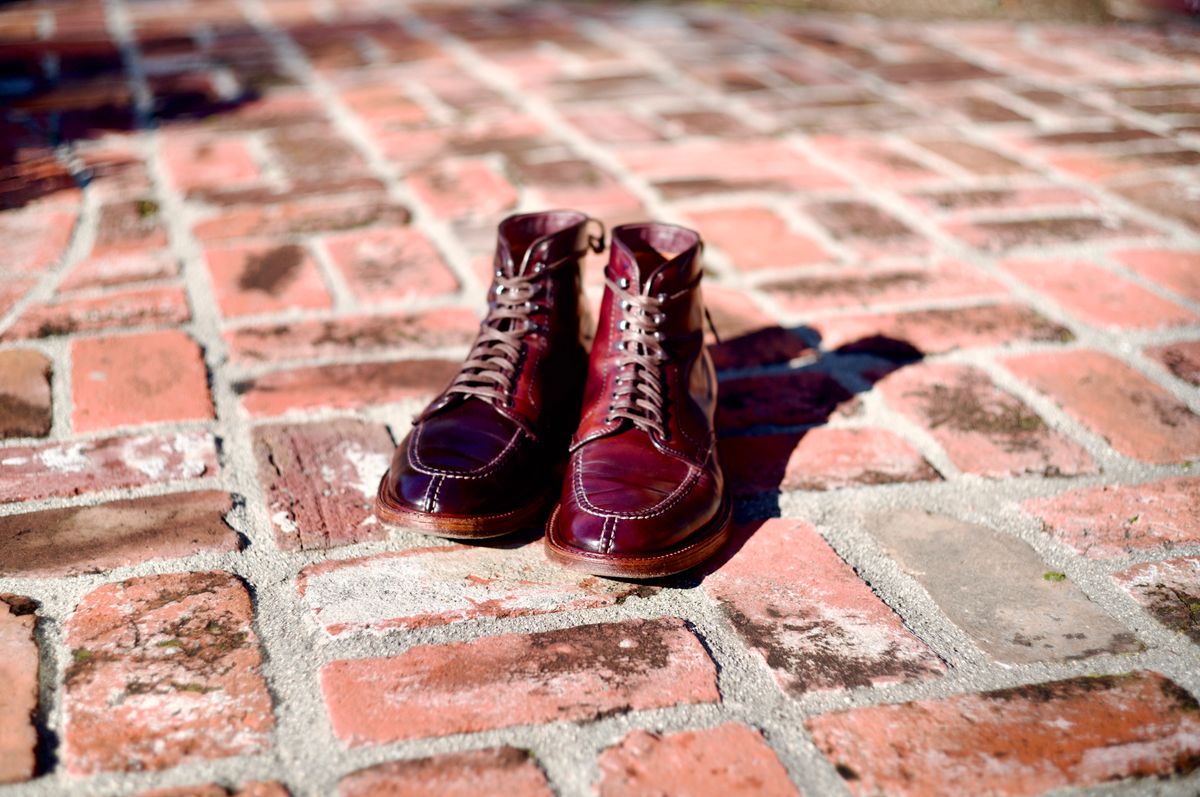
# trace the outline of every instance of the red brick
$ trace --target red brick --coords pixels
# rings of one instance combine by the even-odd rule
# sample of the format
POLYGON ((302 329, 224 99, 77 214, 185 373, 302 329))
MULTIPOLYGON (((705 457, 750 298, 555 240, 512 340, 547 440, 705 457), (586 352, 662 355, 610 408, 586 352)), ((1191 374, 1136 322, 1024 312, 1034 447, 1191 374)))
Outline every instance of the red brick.
POLYGON ((102 438, 29 447, 9 447, 0 451, 0 503, 40 499, 53 496, 67 496, 116 488, 168 482, 215 475, 218 469, 214 439, 211 434, 199 432, 183 432, 172 434, 102 438))
POLYGON ((150 326, 175 326, 191 319, 185 292, 175 287, 158 287, 110 294, 94 298, 69 299, 31 305, 0 338, 6 340, 47 337, 125 327, 150 326))
POLYGON ((27 292, 36 282, 31 279, 19 279, 8 282, 0 282, 0 316, 6 314, 27 292))
POLYGON ((0 351, 0 438, 25 437, 44 437, 49 433, 52 422, 52 403, 50 381, 51 363, 42 353, 31 350, 0 351))
POLYGON ((789 434, 724 438, 720 442, 721 463, 727 480, 735 494, 746 495, 777 491, 826 490, 855 486, 936 480, 941 479, 936 471, 903 439, 887 430, 876 429, 817 427, 806 431, 789 434))
POLYGON ((533 723, 588 720, 613 713, 719 700, 714 665, 699 641, 678 618, 665 618, 581 626, 531 634, 511 634, 446 645, 418 645, 394 657, 334 661, 320 670, 321 684, 335 734, 344 742, 354 746, 486 730, 533 723))
POLYGON ((64 676, 63 759, 69 774, 84 775, 107 771, 159 770, 190 761, 256 753, 268 746, 274 724, 271 701, 263 679, 249 593, 237 578, 223 571, 145 576, 103 586, 86 595, 66 624, 66 642, 72 654, 64 676))
POLYGON ((96 223, 96 236, 91 255, 122 254, 166 247, 168 240, 160 220, 158 203, 151 199, 141 198, 105 204, 99 210, 99 216, 96 223))
POLYGON ((826 274, 798 277, 764 286, 788 312, 802 313, 822 309, 956 298, 978 298, 1004 296, 1006 292, 999 283, 964 263, 944 262, 933 266, 914 265, 909 267, 867 268, 845 268, 826 274))
POLYGON ((206 256, 220 311, 227 317, 273 312, 299 308, 323 308, 331 306, 331 299, 312 257, 301 245, 248 244, 218 249, 207 249, 206 256))
POLYGON ((658 591, 656 587, 599 579, 548 565, 539 542, 515 548, 444 546, 380 554, 354 559, 322 562, 303 569, 296 581, 303 600, 325 631, 334 636, 354 631, 377 632, 393 628, 421 628, 480 618, 503 618, 616 605, 631 596, 647 596, 658 591))
POLYGON ((416 313, 345 317, 327 321, 315 321, 239 328, 226 333, 225 337, 232 359, 239 362, 271 362, 294 359, 305 359, 374 351, 421 351, 464 346, 470 343, 477 331, 479 322, 475 313, 458 307, 416 313))
POLYGON ((179 274, 179 262, 171 252, 165 249, 153 249, 145 251, 117 252, 91 256, 73 268, 59 286, 59 290, 63 292, 95 288, 100 288, 174 277, 179 274))
POLYGON ((853 249, 862 256, 874 256, 888 254, 920 254, 930 250, 929 242, 905 224, 872 203, 859 201, 835 201, 808 204, 804 209, 829 232, 840 243, 853 249))
POLYGON ((0 692, 0 784, 22 782, 33 777, 36 764, 35 751, 37 739, 34 717, 38 701, 39 656, 34 631, 37 620, 35 602, 22 596, 0 594, 0 682, 5 686, 0 692))
POLYGON ((840 405, 850 400, 851 394, 827 373, 816 371, 795 371, 779 374, 748 376, 722 380, 719 393, 718 428, 723 432, 741 431, 758 426, 792 426, 822 423, 829 418, 840 405))
POLYGON ((730 723, 705 730, 679 732, 665 735, 639 730, 631 731, 618 744, 601 753, 598 763, 602 775, 598 790, 600 797, 625 797, 661 795, 667 783, 673 795, 721 794, 727 797, 749 797, 761 795, 776 797, 799 797, 799 792, 789 779, 785 769, 759 732, 739 723, 730 723))
POLYGON ((721 340, 720 344, 709 334, 709 352, 718 371, 762 366, 789 362, 797 358, 815 355, 815 351, 807 338, 798 330, 785 328, 774 322, 756 303, 743 293, 711 286, 705 286, 705 301, 721 340))
POLYGON ((524 189, 533 193, 538 203, 545 207, 587 207, 593 216, 604 217, 624 211, 634 213, 643 209, 640 200, 612 176, 588 160, 570 158, 558 160, 532 161, 516 160, 510 167, 519 185, 524 189))
POLYGON ((171 330, 109 337, 72 340, 72 393, 75 404, 72 419, 75 430, 81 432, 163 421, 206 420, 214 417, 201 350, 184 332, 171 330))
POLYGON ((1194 385, 1200 386, 1200 341, 1186 341, 1148 349, 1147 354, 1165 365, 1169 371, 1177 377, 1194 385))
POLYGON ((1132 183, 1124 183, 1113 185, 1112 190, 1129 200, 1154 212, 1177 221, 1194 230, 1200 231, 1200 203, 1198 203, 1194 186, 1188 183, 1178 182, 1167 179, 1153 179, 1142 182, 1132 183))
POLYGON ((1127 152, 1069 152, 1050 154, 1043 157, 1048 164, 1064 172, 1089 181, 1097 182, 1119 176, 1124 176, 1161 168, 1184 169, 1200 165, 1200 152, 1179 148, 1127 152))
POLYGON ((139 793, 134 797, 289 797, 289 793, 283 785, 277 782, 250 782, 236 789, 215 784, 207 784, 159 789, 139 793))
POLYGON ((1106 354, 1091 351, 1034 354, 1007 358, 1003 362, 1012 372, 1052 398, 1069 414, 1105 438, 1120 453, 1146 462, 1175 463, 1200 453, 1200 419, 1175 398, 1124 363, 1106 354))
POLYGON ((451 361, 422 359, 387 362, 323 366, 274 372, 235 384, 234 388, 242 397, 242 404, 248 414, 257 417, 277 415, 291 411, 326 407, 337 408, 361 407, 430 397, 443 389, 458 371, 459 364, 451 361))
POLYGON ((852 138, 819 136, 812 139, 814 146, 828 156, 841 161, 872 185, 899 187, 916 185, 946 179, 941 174, 903 154, 888 143, 868 138, 852 138))
POLYGON ((830 255, 818 243, 809 237, 789 229, 786 221, 767 208, 750 206, 693 212, 690 217, 704 238, 719 247, 731 258, 737 268, 744 271, 801 266, 830 260, 830 255))
POLYGON ((1191 300, 1200 302, 1200 252, 1190 252, 1167 250, 1127 250, 1116 252, 1113 256, 1124 265, 1145 277, 1191 300))
POLYGON ((662 135, 646 122, 631 114, 617 109, 605 108, 600 110, 568 115, 569 121, 585 135, 593 140, 604 143, 641 143, 662 140, 662 135))
POLYGON ((1152 234, 1154 230, 1128 220, 1088 215, 1075 214, 1045 218, 984 220, 955 222, 943 225, 947 232, 960 238, 976 249, 1001 252, 1020 247, 1038 247, 1130 237, 1140 237, 1152 234))
POLYGON ((1017 341, 1068 342, 1074 338, 1069 330, 1045 318, 1028 306, 1002 303, 958 308, 939 308, 891 314, 868 314, 840 315, 814 319, 810 323, 819 332, 824 349, 860 353, 875 353, 887 357, 888 349, 896 344, 907 344, 916 350, 912 353, 935 354, 966 348, 1002 345, 1017 341))
POLYGON ((415 228, 388 228, 346 234, 328 239, 325 244, 332 260, 344 276, 350 289, 359 300, 370 304, 382 301, 415 299, 452 293, 458 289, 458 282, 429 240, 415 228))
POLYGON ((1160 562, 1146 562, 1112 575, 1117 583, 1163 626, 1172 631, 1185 635, 1195 643, 1200 644, 1200 557, 1193 556, 1160 562))
POLYGON ((8 276, 19 275, 38 276, 47 268, 56 263, 65 251, 72 235, 77 218, 75 213, 49 212, 34 208, 16 212, 9 210, 0 215, 0 239, 5 240, 5 246, 0 255, 0 273, 8 276))
POLYGON ((931 138, 920 136, 914 139, 915 143, 974 175, 981 176, 1006 176, 1030 173, 1029 169, 1010 158, 983 146, 961 139, 931 138))
POLYGON ((208 138, 177 136, 169 136, 162 146, 162 156, 167 172, 176 188, 186 194, 203 193, 203 189, 223 189, 233 185, 251 183, 261 179, 261 173, 249 149, 241 141, 231 138, 208 138))
POLYGON ((481 750, 443 754, 427 758, 390 762, 354 772, 342 779, 339 785, 338 797, 422 797, 435 794, 441 797, 475 797, 482 794, 501 794, 516 797, 550 797, 553 793, 542 771, 527 752, 509 747, 501 747, 481 750))
POLYGON ((966 472, 996 478, 1029 473, 1044 475, 1071 475, 1095 470, 1094 463, 1081 447, 1051 429, 1040 416, 1018 399, 996 387, 985 373, 969 366, 923 363, 906 367, 887 376, 878 386, 890 405, 928 431, 940 444, 957 467, 966 472))
POLYGON ((941 214, 963 214, 978 210, 997 211, 1016 211, 1042 209, 1066 209, 1074 211, 1098 206, 1096 199, 1077 190, 1054 185, 1017 188, 958 188, 925 191, 906 195, 907 200, 923 211, 941 214))
POLYGON ((730 559, 703 580, 703 589, 719 606, 745 644, 765 662, 782 688, 792 695, 926 679, 940 674, 944 668, 937 656, 905 629, 900 620, 806 522, 774 519, 740 528, 739 535, 745 542, 730 559))
POLYGON ((0 575, 47 577, 95 573, 152 560, 175 558, 210 551, 236 551, 240 547, 238 535, 222 520, 232 507, 231 496, 222 492, 194 492, 121 500, 97 505, 64 508, 0 517, 0 575))
POLYGON ((1108 328, 1151 328, 1196 323, 1198 316, 1175 303, 1162 298, 1142 287, 1099 266, 1081 261, 1043 260, 1010 260, 1001 264, 1002 268, 1056 301, 1072 314, 1089 323, 1108 328))
POLYGON ((435 215, 442 218, 459 219, 469 217, 490 219, 514 208, 518 200, 517 190, 486 161, 477 159, 444 160, 431 168, 412 175, 407 181, 414 193, 424 201, 435 215))
POLYGON ((1136 485, 1112 485, 1069 492, 1055 497, 1027 500, 1022 507, 1042 520, 1044 529, 1052 536, 1075 551, 1091 558, 1111 558, 1143 550, 1169 550, 1175 546, 1200 543, 1200 477, 1170 479, 1136 485))
POLYGON ((311 233, 344 231, 374 224, 395 225, 407 224, 412 216, 407 208, 391 202, 378 193, 340 195, 323 192, 312 198, 296 198, 294 189, 285 196, 244 197, 246 201, 256 200, 270 204, 235 207, 198 223, 193 228, 194 235, 203 242, 221 242, 244 238, 268 238, 311 233))
POLYGON ((766 139, 745 139, 733 141, 696 141, 634 147, 624 150, 623 159, 627 166, 673 196, 682 189, 688 193, 716 192, 721 193, 731 190, 776 190, 788 192, 842 187, 845 183, 829 171, 813 163, 783 142, 766 139))
POLYGON ((866 707, 818 717, 806 722, 817 746, 835 765, 853 795, 889 794, 898 796, 979 794, 1000 795, 1034 795, 1058 788, 1090 786, 1137 776, 1167 776, 1188 771, 1200 753, 1200 706, 1186 691, 1157 673, 1143 671, 1122 675, 1089 676, 977 694, 899 704, 866 707))
POLYGON ((379 481, 387 467, 393 450, 392 440, 385 427, 347 420, 313 424, 259 426, 254 432, 254 449, 261 481, 278 543, 283 549, 320 549, 386 537, 386 531, 373 514, 374 500, 379 481))

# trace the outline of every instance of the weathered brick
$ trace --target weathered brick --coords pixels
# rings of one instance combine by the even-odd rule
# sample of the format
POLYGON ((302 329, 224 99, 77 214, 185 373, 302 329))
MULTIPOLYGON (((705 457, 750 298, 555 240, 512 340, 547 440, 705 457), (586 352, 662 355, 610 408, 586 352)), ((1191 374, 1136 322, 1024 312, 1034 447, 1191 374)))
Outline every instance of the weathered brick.
POLYGON ((92 251, 93 255, 136 252, 140 250, 164 248, 169 241, 160 219, 158 202, 144 197, 105 204, 100 208, 96 226, 96 236, 92 251))
POLYGON ((834 201, 808 204, 805 209, 812 217, 830 232, 833 238, 864 256, 887 254, 921 254, 930 248, 928 240, 918 234, 905 224, 872 203, 860 201, 834 201))
POLYGON ((868 522, 872 534, 891 557, 926 589, 941 610, 988 654, 999 661, 1017 664, 1044 661, 1070 661, 1101 654, 1137 652, 1143 647, 1130 632, 1105 613, 1062 574, 1051 570, 1030 546, 1015 537, 948 517, 917 510, 906 510, 871 517, 868 522))
POLYGON ((303 569, 296 581, 303 601, 326 632, 334 636, 353 631, 379 632, 392 628, 420 628, 485 617, 500 618, 608 606, 621 603, 630 596, 645 596, 658 591, 656 587, 598 579, 550 566, 544 558, 540 542, 515 548, 447 546, 379 554, 356 559, 327 561, 303 569))
POLYGON ((1200 231, 1200 203, 1197 203, 1194 186, 1189 184, 1168 179, 1151 179, 1143 182, 1114 184, 1111 189, 1129 200, 1152 211, 1179 222, 1194 230, 1200 231))
POLYGON ((1088 676, 976 694, 898 704, 866 707, 817 717, 806 722, 817 746, 835 765, 853 795, 887 794, 902 797, 967 794, 1034 795, 1059 788, 1095 785, 1132 777, 1165 776, 1189 770, 1200 753, 1200 706, 1186 691, 1158 673, 1141 671, 1124 675, 1088 676))
POLYGON ((1049 498, 1031 499, 1023 503, 1023 508, 1043 521, 1044 530, 1077 552, 1091 558, 1111 558, 1142 550, 1170 550, 1173 546, 1200 543, 1200 477, 1185 477, 1133 485, 1112 485, 1073 491, 1049 498))
POLYGON ((300 245, 247 244, 206 250, 206 257, 221 314, 227 317, 279 311, 296 308, 324 308, 332 305, 329 293, 309 252, 300 245))
POLYGON ((31 279, 19 279, 0 283, 0 316, 8 312, 28 291, 34 285, 35 281, 31 279))
POLYGON ((826 490, 855 486, 938 480, 938 473, 902 438, 884 429, 817 427, 803 432, 756 436, 724 437, 720 442, 721 463, 727 480, 735 494, 746 495, 777 491, 826 490))
POLYGON ((1095 198, 1077 190, 1055 185, 1039 185, 1028 187, 984 188, 958 188, 931 190, 908 194, 905 198, 920 210, 944 215, 967 214, 978 210, 997 211, 1030 211, 1038 209, 1067 209, 1075 211, 1099 206, 1095 198))
POLYGON ((1151 614, 1157 621, 1170 630, 1186 635, 1194 642, 1200 645, 1200 557, 1191 556, 1160 562, 1150 562, 1137 565, 1112 575, 1118 584, 1151 614))
POLYGON ((30 598, 9 594, 0 594, 0 682, 5 686, 0 692, 0 784, 26 781, 33 777, 35 771, 37 738, 34 717, 38 701, 39 656, 34 634, 37 606, 30 598))
POLYGON ((717 420, 718 428, 723 432, 741 431, 758 426, 792 426, 822 423, 830 417, 839 405, 851 399, 851 394, 831 376, 823 372, 809 370, 767 375, 740 377, 722 380, 720 387, 717 420))
POLYGON ((645 145, 626 149, 622 156, 627 166, 653 182, 670 195, 706 193, 721 193, 731 190, 768 190, 791 191, 841 187, 845 183, 832 173, 813 163, 784 143, 767 139, 750 140, 673 142, 662 145, 645 145))
POLYGON ((919 136, 914 139, 915 143, 974 175, 981 176, 1007 176, 1029 173, 1029 169, 1016 161, 991 149, 963 139, 919 136))
POLYGON ((1007 293, 999 283, 964 263, 945 262, 932 266, 923 266, 876 268, 844 268, 832 273, 797 277, 764 286, 787 311, 798 313, 848 306, 862 306, 937 299, 998 297, 1007 293))
POLYGON ((1017 398, 995 386, 984 372, 969 366, 940 363, 921 363, 900 369, 884 378, 877 386, 890 405, 926 429, 937 440, 957 467, 964 471, 992 477, 1002 477, 1027 473, 1047 475, 1069 475, 1095 470, 1093 461, 1080 446, 1052 430, 1040 416, 1017 398))
POLYGON ((1020 247, 1038 247, 1095 240, 1145 236, 1153 233, 1152 229, 1127 220, 1096 216, 1072 215, 1023 220, 982 220, 970 222, 957 222, 945 225, 946 230, 976 248, 987 251, 1006 251, 1020 247))
POLYGON ((192 786, 174 787, 153 790, 139 793, 134 797, 289 797, 289 793, 283 785, 277 782, 249 782, 238 788, 227 787, 216 784, 204 784, 192 786))
POLYGON ((899 186, 910 186, 945 179, 943 175, 903 154, 888 143, 868 138, 820 136, 813 138, 813 145, 829 156, 844 163, 872 185, 899 186))
POLYGON ((41 211, 35 208, 19 212, 9 211, 0 216, 0 232, 6 244, 0 255, 0 274, 10 275, 38 275, 57 261, 65 251, 70 240, 77 218, 75 213, 41 211))
POLYGON ((1200 341, 1186 341, 1148 349, 1146 353, 1163 364, 1175 376, 1194 385, 1200 386, 1200 341))
POLYGON ((102 586, 85 596, 66 624, 66 641, 72 653, 64 678, 63 759, 70 774, 81 775, 107 771, 159 770, 190 761, 256 753, 268 745, 274 724, 271 702, 263 677, 249 594, 238 578, 224 572, 197 572, 147 576, 102 586))
POLYGON ((746 206, 734 208, 692 212, 690 217, 703 237, 722 249, 732 260, 739 270, 751 271, 759 269, 792 267, 827 261, 831 256, 812 238, 790 229, 784 219, 765 207, 746 206))
POLYGON ((569 122, 588 137, 596 141, 606 143, 641 143, 661 140, 662 136, 652 125, 634 115, 617 109, 606 108, 598 111, 589 110, 584 112, 568 115, 569 122))
POLYGON ((1195 313, 1101 267, 1083 261, 1037 260, 1009 260, 1000 266, 1035 289, 1051 297, 1069 312, 1087 322, 1108 328, 1149 328, 1195 324, 1198 318, 1195 313))
POLYGON ((50 383, 51 363, 42 353, 30 350, 11 350, 0 352, 0 438, 23 437, 43 437, 49 433, 52 422, 52 403, 50 383))
POLYGON ((91 256, 72 268, 59 286, 59 290, 63 292, 116 286, 153 280, 166 279, 177 276, 179 272, 179 260, 166 248, 131 252, 113 252, 91 256))
POLYGON ((906 630, 900 620, 806 522, 773 518, 758 525, 743 526, 738 532, 746 540, 732 557, 704 579, 703 589, 719 606, 745 644, 767 663, 781 688, 793 695, 873 685, 923 680, 939 675, 945 669, 936 655, 920 640, 906 630))
POLYGON ((251 183, 262 179, 256 162, 246 145, 234 138, 207 138, 187 136, 171 136, 162 145, 162 156, 165 167, 175 187, 185 194, 203 194, 204 190, 226 188, 231 185, 251 183))
POLYGON ((1200 454, 1200 419, 1176 399, 1127 365, 1109 355, 1093 351, 1072 351, 1059 353, 1042 353, 1006 358, 1002 362, 1015 374, 1050 396, 1072 416, 1104 437, 1120 453, 1146 462, 1173 463, 1200 454))
POLYGON ((786 770, 759 732, 739 723, 731 723, 703 730, 678 732, 666 735, 637 730, 630 732, 618 744, 603 751, 597 761, 602 775, 597 789, 600 797, 626 797, 660 795, 668 784, 672 794, 685 795, 720 794, 730 797, 749 797, 753 795, 771 795, 775 797, 799 797, 799 792, 789 779, 786 770))
POLYGON ((436 793, 440 797, 474 797, 481 794, 501 794, 516 797, 549 797, 553 794, 544 774, 527 752, 509 746, 463 752, 447 753, 426 758, 384 763, 352 773, 340 780, 338 797, 419 797, 436 793))
POLYGON ((354 746, 554 721, 581 721, 619 712, 719 700, 714 665, 699 641, 678 618, 587 625, 533 634, 512 634, 453 644, 416 646, 394 657, 336 661, 321 668, 320 682, 336 736, 354 746))
POLYGON ((31 305, 0 338, 5 340, 46 337, 135 326, 172 326, 184 323, 191 318, 185 293, 177 287, 157 287, 110 294, 98 298, 64 299, 31 305))
POLYGON ((233 551, 239 548, 238 535, 222 520, 232 507, 231 496, 222 492, 194 492, 121 500, 97 505, 64 508, 0 517, 0 576, 59 576, 101 572, 146 561, 179 557, 203 551, 233 551))
POLYGON ((0 458, 0 503, 40 499, 53 496, 67 496, 109 489, 155 483, 163 483, 215 475, 218 469, 215 441, 211 434, 203 432, 182 432, 173 434, 112 437, 26 447, 3 448, 0 458))
POLYGON ((546 160, 515 160, 510 167, 519 186, 535 195, 537 203, 544 207, 587 207, 590 213, 598 217, 609 217, 623 211, 635 213, 643 209, 640 200, 611 175, 590 161, 577 158, 546 160))
POLYGON ((935 354, 966 348, 1001 345, 1019 341, 1050 342, 1068 342, 1074 338, 1070 331, 1042 316, 1033 309, 1024 305, 1003 303, 957 308, 939 308, 889 314, 865 314, 839 315, 815 319, 810 322, 819 334, 824 348, 859 353, 885 353, 890 345, 897 343, 907 344, 922 354, 935 354))
POLYGON ((385 427, 347 420, 315 424, 271 425, 257 427, 254 432, 254 452, 277 542, 284 549, 320 549, 386 537, 386 531, 373 514, 374 499, 379 481, 388 466, 394 446, 385 427))
POLYGON ((72 418, 74 429, 81 432, 162 421, 205 420, 214 417, 201 350, 190 337, 181 331, 169 330, 118 336, 72 340, 72 394, 75 402, 72 418))
POLYGON ((324 242, 331 259, 344 276, 350 289, 361 302, 372 303, 436 296, 454 292, 458 287, 458 282, 429 240, 417 229, 400 227, 349 233, 328 239, 324 242))
POLYGON ((411 214, 408 209, 390 201, 378 191, 367 190, 363 193, 339 194, 322 190, 326 186, 319 184, 310 189, 317 195, 312 197, 298 197, 294 188, 282 196, 268 195, 251 195, 240 198, 255 205, 234 207, 195 224, 193 234, 203 242, 223 242, 246 238, 266 238, 356 229, 375 224, 402 225, 410 222, 411 214))
POLYGON ((429 397, 442 390, 458 371, 459 364, 448 360, 417 359, 388 362, 322 366, 274 372, 235 384, 234 388, 242 397, 242 404, 247 413, 257 417, 283 414, 290 411, 326 407, 339 408, 368 406, 429 397))
POLYGON ((414 193, 424 201, 437 216, 450 219, 497 217, 516 206, 518 199, 517 190, 486 161, 475 159, 444 160, 428 169, 409 176, 408 183, 414 193))
POLYGON ((1114 252, 1113 256, 1121 263, 1145 277, 1191 300, 1200 302, 1200 252, 1192 252, 1169 250, 1129 250, 1114 252))
POLYGON ((462 308, 448 308, 417 313, 346 317, 327 321, 315 321, 245 327, 225 332, 225 338, 233 360, 247 362, 268 362, 295 359, 304 359, 382 350, 417 351, 463 346, 470 343, 477 331, 479 321, 475 313, 462 308))

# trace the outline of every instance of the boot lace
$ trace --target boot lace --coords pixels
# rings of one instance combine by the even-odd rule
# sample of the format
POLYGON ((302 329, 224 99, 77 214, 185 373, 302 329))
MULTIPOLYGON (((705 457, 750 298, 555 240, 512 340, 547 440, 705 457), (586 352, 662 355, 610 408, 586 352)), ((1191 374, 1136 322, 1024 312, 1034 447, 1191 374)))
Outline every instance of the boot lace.
POLYGON ((619 324, 620 336, 615 345, 618 352, 615 386, 605 423, 627 420, 645 432, 655 434, 662 440, 669 437, 665 424, 662 363, 668 358, 662 344, 664 337, 658 326, 666 319, 661 306, 674 295, 641 293, 629 290, 629 280, 622 278, 615 282, 606 277, 606 284, 620 304, 621 318, 619 324))
POLYGON ((549 309, 537 299, 543 294, 546 286, 545 276, 555 267, 570 260, 582 258, 589 249, 598 252, 603 249, 603 230, 599 236, 589 236, 587 248, 548 263, 539 263, 512 276, 497 268, 492 289, 493 300, 473 346, 455 379, 447 390, 447 394, 478 398, 494 405, 513 406, 512 397, 525 349, 525 338, 528 334, 545 330, 545 326, 532 321, 531 314, 549 309))

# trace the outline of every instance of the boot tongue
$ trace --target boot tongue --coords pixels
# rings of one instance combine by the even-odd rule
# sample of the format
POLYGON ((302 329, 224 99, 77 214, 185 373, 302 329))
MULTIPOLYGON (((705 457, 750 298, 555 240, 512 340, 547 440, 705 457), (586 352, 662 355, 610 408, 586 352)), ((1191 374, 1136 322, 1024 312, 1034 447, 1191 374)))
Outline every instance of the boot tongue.
POLYGON ((632 287, 645 293, 673 292, 686 287, 696 276, 699 265, 700 239, 698 233, 683 227, 666 224, 645 224, 620 226, 613 231, 609 270, 614 279, 627 278, 632 287))
POLYGON ((508 276, 513 276, 521 273, 534 262, 550 263, 573 254, 578 236, 578 227, 588 219, 584 214, 572 211, 549 211, 538 213, 514 215, 503 220, 498 227, 498 234, 495 267, 508 276))

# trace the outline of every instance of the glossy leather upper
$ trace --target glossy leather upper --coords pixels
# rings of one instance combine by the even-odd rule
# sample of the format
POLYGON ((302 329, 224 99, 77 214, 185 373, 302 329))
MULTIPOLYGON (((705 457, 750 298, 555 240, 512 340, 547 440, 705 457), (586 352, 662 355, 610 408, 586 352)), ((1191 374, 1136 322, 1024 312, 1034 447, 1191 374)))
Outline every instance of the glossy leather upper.
POLYGON ((658 328, 664 357, 660 367, 664 414, 661 436, 656 429, 645 429, 627 419, 610 417, 610 406, 620 379, 629 377, 630 366, 622 367, 622 322, 625 318, 619 298, 611 287, 605 291, 590 359, 581 420, 573 438, 558 511, 551 530, 558 544, 598 554, 646 556, 688 544, 720 512, 724 487, 723 476, 717 460, 713 419, 717 396, 715 369, 703 343, 704 310, 699 283, 702 273, 700 236, 684 228, 660 223, 621 226, 613 230, 608 278, 613 281, 627 280, 628 289, 663 298, 658 328))
MULTIPOLYGON (((421 512, 469 517, 502 515, 534 502, 552 485, 578 415, 580 391, 587 356, 580 262, 591 242, 588 216, 571 210, 510 216, 499 225, 495 267, 498 275, 538 274, 539 292, 528 316, 532 326, 521 337, 512 388, 501 401, 443 391, 425 410, 396 449, 380 495, 389 503, 421 512)), ((489 308, 495 308, 497 284, 489 292, 489 308)))

